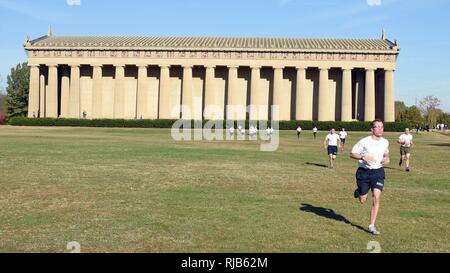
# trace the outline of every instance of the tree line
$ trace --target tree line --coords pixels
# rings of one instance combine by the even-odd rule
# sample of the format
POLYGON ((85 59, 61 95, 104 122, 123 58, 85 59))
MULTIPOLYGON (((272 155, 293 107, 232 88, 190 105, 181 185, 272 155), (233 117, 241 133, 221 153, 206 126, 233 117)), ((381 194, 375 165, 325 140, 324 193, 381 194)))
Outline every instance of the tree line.
POLYGON ((433 127, 437 124, 450 124, 450 114, 445 112, 438 107, 442 104, 441 103, 440 99, 434 96, 427 96, 420 100, 417 106, 415 105, 407 107, 404 102, 400 101, 395 101, 395 120, 399 122, 405 122, 413 126, 419 126, 423 128, 427 126, 433 127))

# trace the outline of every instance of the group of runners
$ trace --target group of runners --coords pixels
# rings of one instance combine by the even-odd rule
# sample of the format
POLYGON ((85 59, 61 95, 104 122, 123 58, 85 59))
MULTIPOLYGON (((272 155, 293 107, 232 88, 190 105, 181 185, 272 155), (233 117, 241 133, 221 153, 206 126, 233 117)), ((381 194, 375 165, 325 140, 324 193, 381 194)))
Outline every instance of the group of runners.
MULTIPOLYGON (((366 202, 370 190, 372 194, 373 203, 370 215, 370 223, 367 231, 375 235, 381 234, 375 225, 380 205, 381 194, 384 188, 385 182, 385 174, 384 167, 390 163, 389 148, 389 141, 383 138, 384 128, 383 120, 375 119, 371 124, 371 135, 360 139, 353 147, 350 153, 350 157, 358 161, 358 167, 356 173, 356 188, 352 195, 362 203, 366 202)), ((327 152, 329 163, 328 168, 335 168, 335 161, 339 150, 344 151, 346 142, 348 136, 347 132, 343 127, 338 134, 333 127, 325 138, 323 144, 324 148, 327 152)), ((403 134, 400 135, 397 141, 400 146, 400 157, 399 166, 405 165, 406 172, 410 172, 410 164, 411 148, 414 144, 413 137, 409 128, 406 128, 403 134)), ((255 138, 258 131, 256 126, 250 126, 249 133, 251 139, 255 138)), ((298 142, 300 142, 302 131, 301 125, 296 128, 298 142)), ((312 131, 314 140, 317 138, 318 128, 314 127, 312 131)), ((274 130, 270 127, 265 131, 270 138, 274 130)), ((238 133, 245 136, 245 129, 239 126, 238 133)), ((234 135, 234 128, 229 129, 230 136, 234 135)))
MULTIPOLYGON (((363 138, 354 145, 350 153, 350 157, 358 161, 358 167, 356 173, 356 181, 357 187, 353 194, 361 203, 365 203, 368 197, 369 192, 371 189, 373 202, 370 217, 370 223, 367 231, 375 235, 381 234, 375 225, 380 205, 381 194, 384 188, 385 182, 385 174, 384 167, 390 163, 389 148, 389 141, 383 138, 384 128, 383 121, 376 119, 371 124, 371 135, 363 138)), ((329 167, 334 169, 334 162, 337 156, 339 145, 343 151, 347 136, 347 134, 343 128, 339 135, 335 131, 335 129, 331 129, 324 142, 324 148, 326 149, 329 160, 329 167)), ((406 172, 410 172, 410 164, 411 148, 414 144, 412 135, 409 128, 405 128, 404 133, 399 136, 397 143, 400 144, 400 156, 399 167, 405 162, 406 168, 406 172)))

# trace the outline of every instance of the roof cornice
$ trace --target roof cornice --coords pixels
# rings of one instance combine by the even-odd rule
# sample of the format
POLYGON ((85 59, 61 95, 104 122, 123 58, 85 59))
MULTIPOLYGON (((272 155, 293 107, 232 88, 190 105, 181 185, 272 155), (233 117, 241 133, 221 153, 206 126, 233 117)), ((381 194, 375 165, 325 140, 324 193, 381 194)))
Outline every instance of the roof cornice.
POLYGON ((202 51, 255 52, 319 52, 342 53, 386 53, 395 54, 399 52, 399 47, 394 43, 387 39, 305 39, 283 38, 237 38, 215 37, 133 37, 101 36, 50 36, 46 35, 25 44, 25 49, 30 50, 111 50, 134 51, 153 50, 160 51, 164 50, 169 51, 202 51))

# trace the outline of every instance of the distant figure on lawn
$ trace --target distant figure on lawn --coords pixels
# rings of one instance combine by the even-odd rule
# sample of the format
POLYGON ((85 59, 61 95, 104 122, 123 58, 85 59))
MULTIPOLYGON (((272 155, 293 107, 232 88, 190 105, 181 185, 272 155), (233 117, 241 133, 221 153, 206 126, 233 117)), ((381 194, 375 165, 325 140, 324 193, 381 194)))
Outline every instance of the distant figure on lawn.
POLYGON ((300 137, 302 130, 301 126, 298 126, 296 130, 297 134, 298 141, 299 139, 300 141, 300 137))
POLYGON ((335 128, 331 128, 330 132, 326 137, 324 143, 324 147, 327 151, 327 155, 329 156, 329 168, 334 168, 334 162, 336 159, 338 151, 338 147, 340 140, 339 135, 335 133, 335 128))
POLYGON ((406 172, 410 172, 410 152, 411 148, 414 144, 412 140, 414 136, 410 133, 410 129, 409 128, 405 128, 405 130, 404 134, 400 135, 400 136, 397 142, 400 144, 400 156, 399 166, 402 166, 403 161, 406 161, 406 172))
POLYGON ((343 129, 339 132, 340 139, 341 149, 343 152, 345 144, 347 136, 347 131, 346 133, 345 128, 341 128, 343 129))

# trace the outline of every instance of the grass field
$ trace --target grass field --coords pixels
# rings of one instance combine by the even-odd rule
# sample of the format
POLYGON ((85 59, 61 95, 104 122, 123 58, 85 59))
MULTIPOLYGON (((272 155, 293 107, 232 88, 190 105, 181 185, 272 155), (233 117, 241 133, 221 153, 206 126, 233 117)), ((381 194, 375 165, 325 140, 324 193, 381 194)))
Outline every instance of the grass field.
POLYGON ((303 132, 301 142, 297 141, 294 131, 281 131, 280 148, 275 152, 260 152, 260 143, 247 141, 174 142, 168 129, 43 128, 0 127, 0 252, 68 252, 66 246, 69 241, 78 241, 83 252, 367 252, 367 243, 372 240, 378 241, 383 252, 450 252, 450 136, 436 133, 414 134, 416 146, 412 151, 412 173, 407 173, 398 166, 399 152, 395 141, 400 133, 385 133, 391 144, 391 166, 386 171, 387 178, 377 225, 382 235, 374 236, 365 231, 368 224, 371 202, 361 205, 352 197, 355 186, 354 173, 358 162, 349 158, 349 151, 355 142, 369 133, 363 132, 349 132, 349 139, 345 152, 340 152, 335 170, 326 168, 327 157, 322 145, 326 132, 320 132, 317 140, 313 141, 311 132, 303 132))

